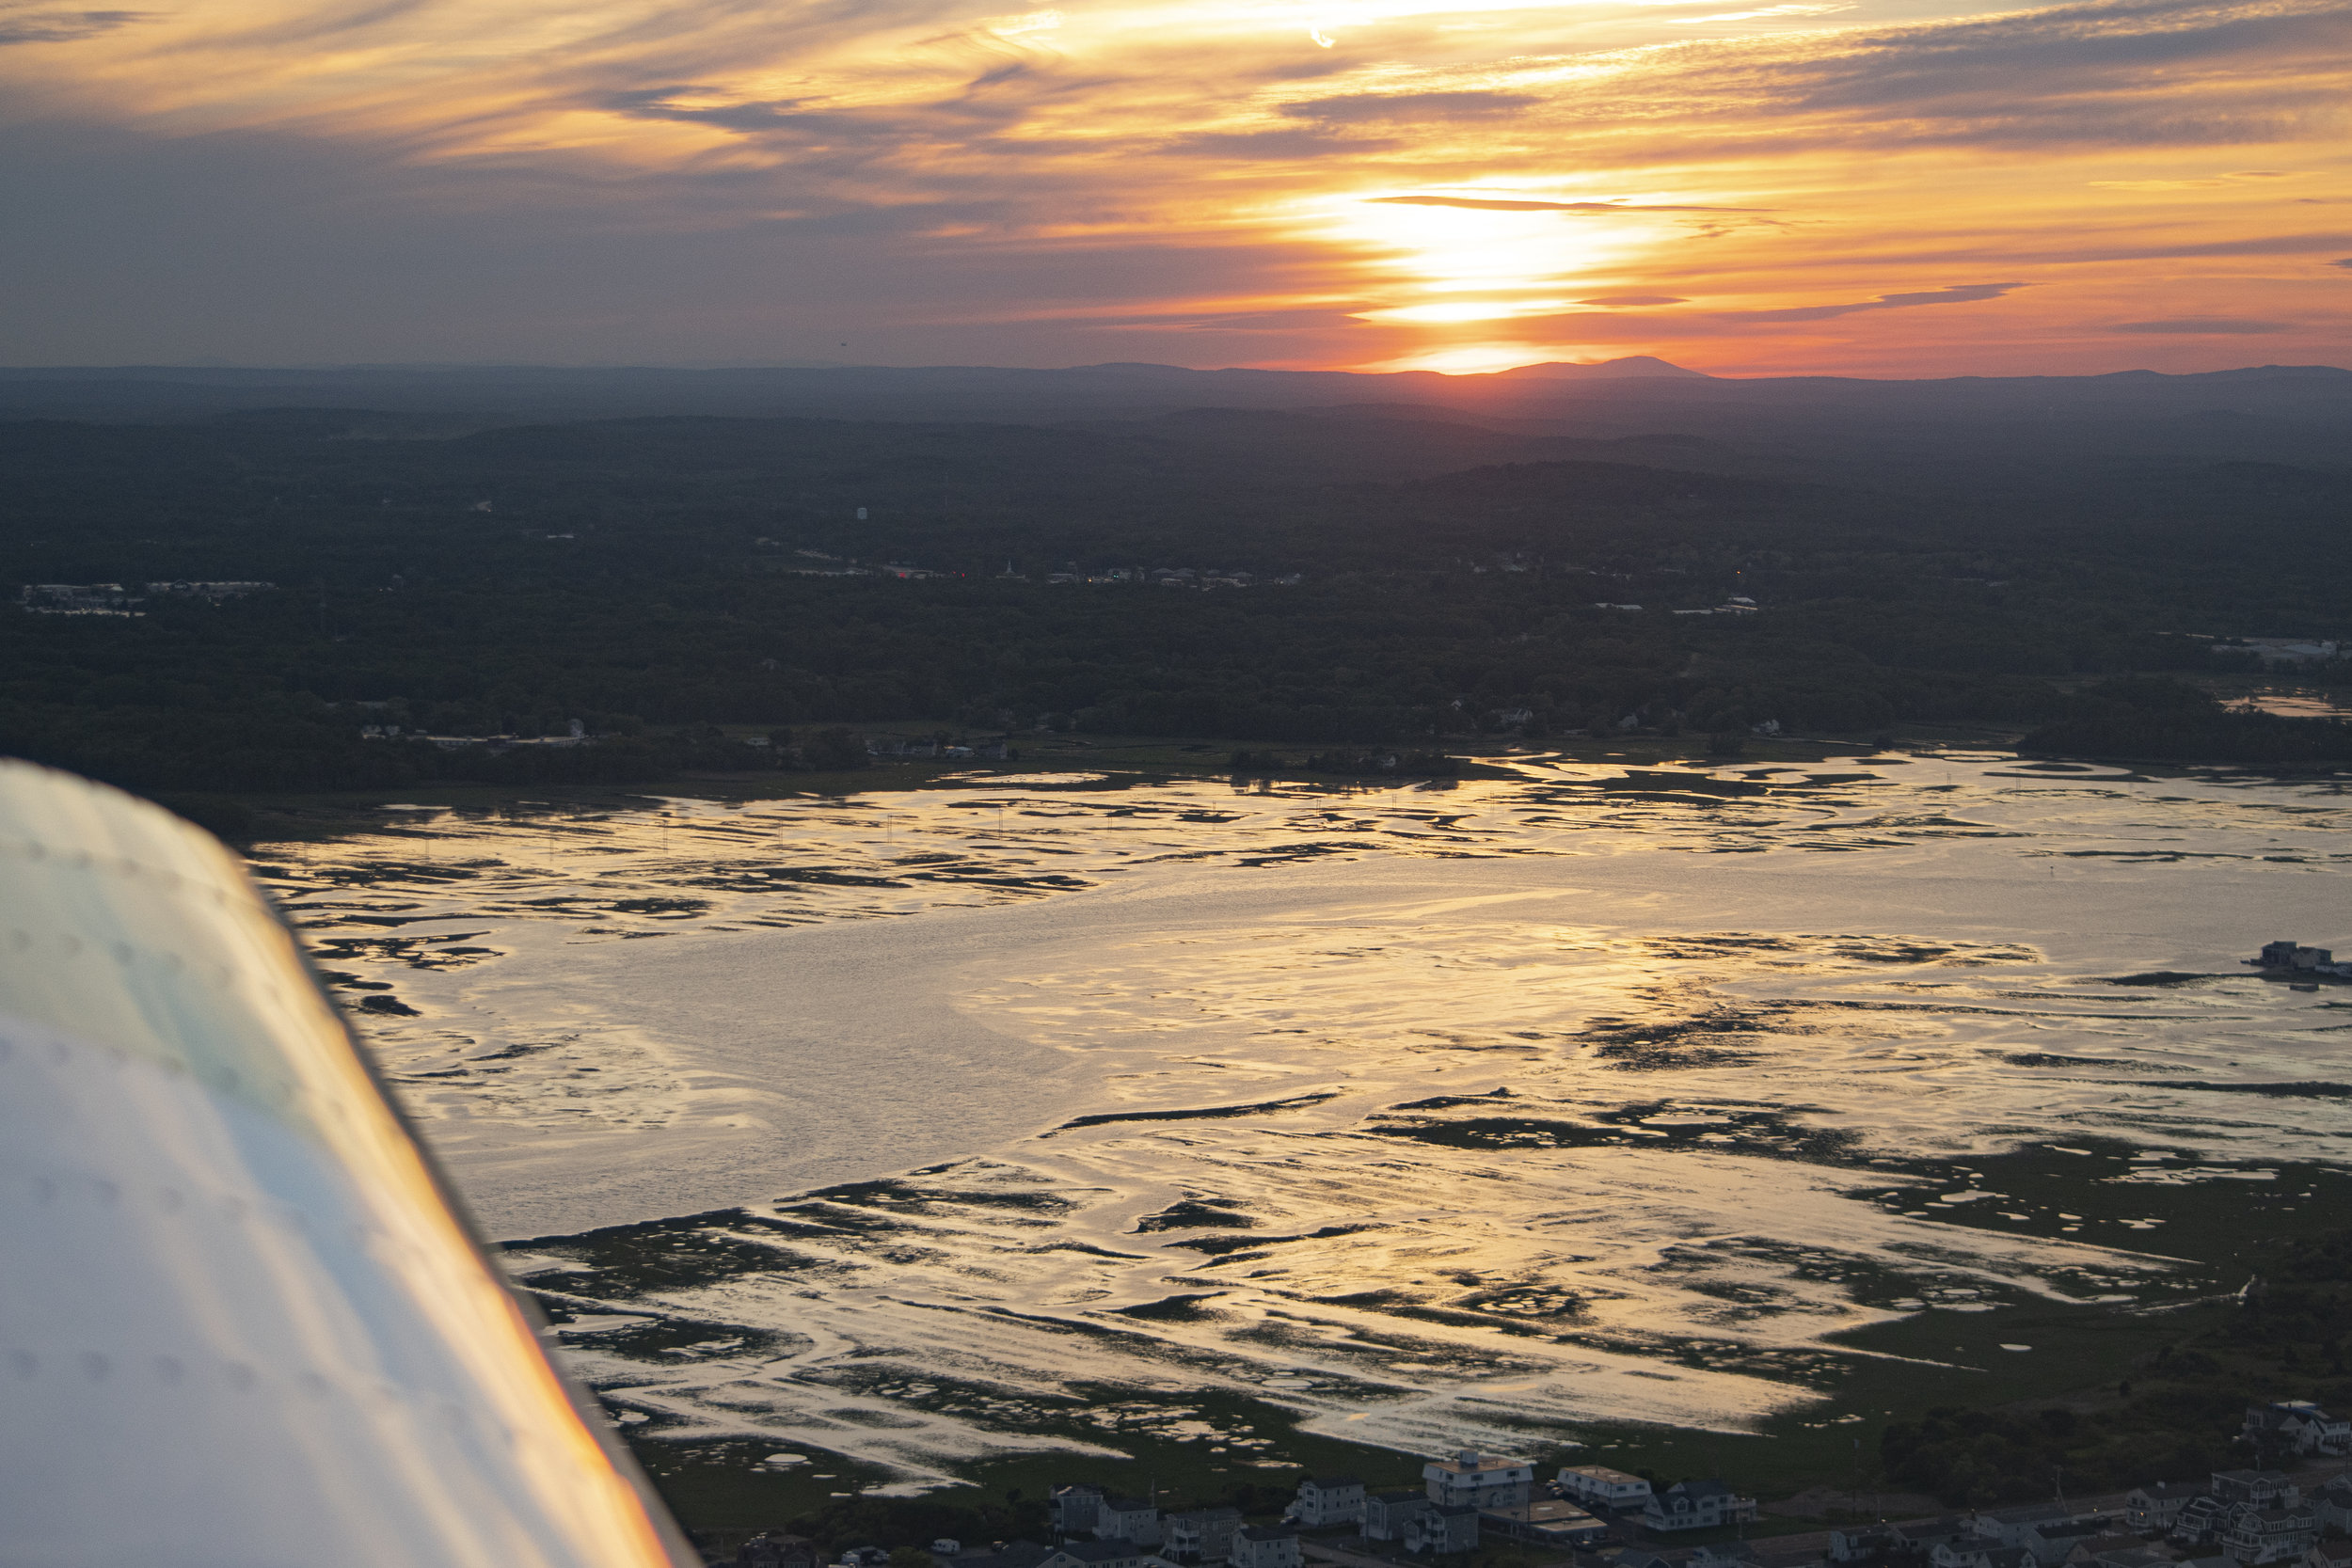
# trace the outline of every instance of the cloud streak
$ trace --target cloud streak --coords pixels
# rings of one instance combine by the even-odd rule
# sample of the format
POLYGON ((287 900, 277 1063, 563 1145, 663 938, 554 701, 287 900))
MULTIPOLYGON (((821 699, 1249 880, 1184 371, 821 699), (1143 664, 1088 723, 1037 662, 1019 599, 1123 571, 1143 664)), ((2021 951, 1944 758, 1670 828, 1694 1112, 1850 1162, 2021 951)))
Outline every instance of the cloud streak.
MULTIPOLYGON (((1319 20, 1327 49, 1286 14, 1109 0, 976 18, 929 0, 819 0, 785 9, 749 0, 242 0, 238 8, 143 13, 0 5, 1 64, 0 119, 23 150, 0 177, 44 194, 0 272, 39 345, 0 351, 89 358, 154 297, 183 298, 193 353, 250 357, 202 326, 282 316, 287 290, 260 287, 273 255, 337 255, 306 286, 348 293, 338 321, 378 315, 413 276, 437 281, 410 324, 418 357, 473 352, 442 320, 497 320, 521 349, 627 330, 649 356, 746 353, 835 357, 841 335, 899 361, 965 355, 1036 364, 1104 356, 1105 334, 1135 333, 1136 356, 1180 333, 1194 362, 1437 364, 1581 357, 1596 343, 1672 351, 1715 368, 2114 368, 2122 341, 2185 368, 2259 330, 2317 360, 2352 356, 2338 234, 2290 215, 2352 172, 2352 13, 2338 0, 2106 0, 1934 17, 1935 0, 1760 6, 1735 12, 1599 0, 1576 8, 1383 0, 1319 20), (578 296, 510 287, 532 269, 599 279, 578 296), (342 170, 310 183, 276 172, 295 166, 342 170), (201 168, 158 195, 157 167, 201 168), (138 308, 108 316, 97 279, 138 308)), ((332 359, 340 327, 293 355, 332 359)))

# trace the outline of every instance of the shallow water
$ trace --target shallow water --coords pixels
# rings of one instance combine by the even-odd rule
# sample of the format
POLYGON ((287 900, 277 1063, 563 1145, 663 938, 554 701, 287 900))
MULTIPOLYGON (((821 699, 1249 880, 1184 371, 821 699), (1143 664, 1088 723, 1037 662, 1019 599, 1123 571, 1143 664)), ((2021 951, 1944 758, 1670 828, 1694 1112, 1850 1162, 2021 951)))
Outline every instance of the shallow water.
POLYGON ((2333 786, 2132 777, 1956 756, 1803 769, 1650 770, 1532 762, 1518 780, 1333 792, 1203 784, 1122 787, 1002 780, 868 798, 501 816, 389 811, 383 833, 256 856, 332 978, 379 1010, 361 1015, 385 1069, 494 1236, 540 1238, 517 1268, 578 1318, 565 1336, 607 1396, 681 1434, 760 1434, 882 1465, 917 1489, 977 1454, 1084 1446, 1089 1432, 1145 1430, 1252 1452, 1210 1395, 1271 1398, 1332 1433, 1400 1447, 1495 1446, 1613 1419, 1736 1427, 1805 1400, 1850 1353, 1821 1336, 1930 1306, 2158 1297, 2193 1287, 2159 1250, 2165 1191, 2336 1156, 2352 1126, 2349 990, 2292 992, 2235 962, 2269 938, 2335 939, 2352 817, 2333 786), (2029 1142, 2141 1153, 2105 1180, 2124 1207, 2086 1220, 1971 1180, 1961 1163, 2029 1142), (564 1241, 594 1228, 692 1215, 617 1239, 564 1241), (1138 1396, 1071 1404, 1073 1380, 1138 1396), (1950 1185, 1937 1202, 1891 1192, 1899 1180, 1950 1185))

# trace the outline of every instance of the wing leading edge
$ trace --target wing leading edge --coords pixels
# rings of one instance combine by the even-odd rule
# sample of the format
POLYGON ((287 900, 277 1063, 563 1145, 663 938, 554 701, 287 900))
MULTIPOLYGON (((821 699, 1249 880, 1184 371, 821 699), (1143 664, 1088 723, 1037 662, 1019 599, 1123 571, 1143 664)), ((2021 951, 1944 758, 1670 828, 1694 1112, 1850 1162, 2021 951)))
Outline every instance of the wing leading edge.
POLYGON ((0 1566, 56 1568, 165 1561, 180 1568, 294 1568, 328 1560, 373 1568, 675 1568, 698 1562, 637 1469, 543 1351, 533 1319, 485 1256, 433 1166, 384 1096, 285 927, 229 852, 200 832, 149 803, 53 770, 0 760, 0 1566))

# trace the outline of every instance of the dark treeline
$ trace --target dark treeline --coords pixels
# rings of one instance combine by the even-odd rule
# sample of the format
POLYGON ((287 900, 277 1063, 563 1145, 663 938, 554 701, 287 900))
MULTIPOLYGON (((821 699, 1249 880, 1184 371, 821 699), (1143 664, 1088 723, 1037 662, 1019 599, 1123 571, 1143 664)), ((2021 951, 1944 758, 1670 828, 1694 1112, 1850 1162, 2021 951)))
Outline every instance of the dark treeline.
POLYGON ((866 721, 1216 736, 1358 753, 1374 746, 1438 753, 1454 738, 1484 734, 1866 732, 1902 721, 1983 721, 2017 726, 2051 749, 2318 763, 2344 756, 2339 729, 2184 706, 2169 684, 2079 691, 2103 676, 2223 673, 2205 638, 2236 634, 2333 636, 2344 631, 2345 477, 2242 463, 2111 477, 2090 500, 1997 503, 1668 467, 1675 442, 1633 442, 1646 461, 1514 463, 1370 483, 1343 477, 1367 439, 1442 462, 1461 442, 1407 420, 1278 421, 1236 440, 1237 416, 1080 429, 688 419, 493 430, 452 439, 355 439, 364 417, 315 411, 171 426, 0 425, 0 584, 267 579, 276 589, 221 602, 149 595, 138 617, 0 613, 0 749, 156 792, 394 786, 412 782, 642 782, 679 768, 805 764, 810 735, 866 721), (561 735, 577 720, 598 744, 490 753, 362 738, 364 725, 438 735, 561 735), (1213 591, 1046 578, 1182 567, 1261 579, 1213 591), (935 577, 833 576, 851 560, 919 566, 935 577), (790 731, 763 756, 709 726, 790 731), (1739 594, 1759 612, 1694 615, 1739 594))

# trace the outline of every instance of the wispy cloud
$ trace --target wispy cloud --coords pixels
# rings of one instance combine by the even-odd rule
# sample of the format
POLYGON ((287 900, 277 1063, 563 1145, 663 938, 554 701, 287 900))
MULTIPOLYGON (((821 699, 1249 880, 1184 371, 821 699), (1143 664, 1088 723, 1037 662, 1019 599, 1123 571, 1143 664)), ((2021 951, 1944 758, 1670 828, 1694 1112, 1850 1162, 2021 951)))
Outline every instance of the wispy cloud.
POLYGON ((2295 330, 2293 324, 2235 318, 2186 317, 2182 318, 2111 324, 2105 330, 2124 333, 2165 336, 2233 336, 2280 334, 2295 330))
POLYGON ((1416 195, 1367 198, 1376 204, 1457 208, 1474 211, 1507 212, 1546 212, 1588 214, 1670 213, 1747 213, 1758 209, 1684 204, 1648 204, 1604 201, 1578 201, 1570 202, 1505 198, 1483 198, 1430 195, 1416 195))
POLYGON ((204 323, 283 318, 294 290, 261 284, 280 257, 317 254, 303 287, 347 290, 310 333, 358 332, 406 298, 418 329, 440 333, 461 296, 503 333, 673 333, 684 356, 741 356, 749 330, 783 356, 836 355, 841 334, 878 356, 1018 357, 1101 356, 1104 333, 1183 334, 1204 362, 1402 362, 1470 350, 1580 358, 1584 340, 1646 349, 1713 342, 1744 363, 2031 363, 2118 353, 2117 331, 2176 341, 2181 356, 2225 353, 2229 332, 2146 325, 2149 263, 2163 261, 2167 321, 2283 323, 2313 360, 2352 355, 2335 258, 2352 259, 2352 237, 2288 218, 2352 171, 2352 10, 2340 0, 2093 0, 1967 15, 1968 0, 1846 0, 1761 5, 1357 0, 1315 13, 1100 0, 974 16, 929 0, 259 0, 141 13, 0 2, 0 41, 56 46, 1 50, 0 180, 45 203, 0 270, 22 324, 103 341, 152 299, 179 299, 204 353, 239 356, 204 323), (123 246, 106 220, 132 210, 165 214, 150 245, 123 246), (140 308, 108 317, 98 280, 140 308))
POLYGON ((88 39, 149 19, 150 13, 127 10, 73 10, 17 6, 0 8, 0 45, 69 42, 88 39))
POLYGON ((1968 303, 1998 298, 2025 285, 2017 282, 1949 286, 1936 290, 1883 294, 1867 301, 1725 313, 1729 319, 1756 322, 1806 322, 1827 320, 1860 312, 1948 304, 1968 303))

